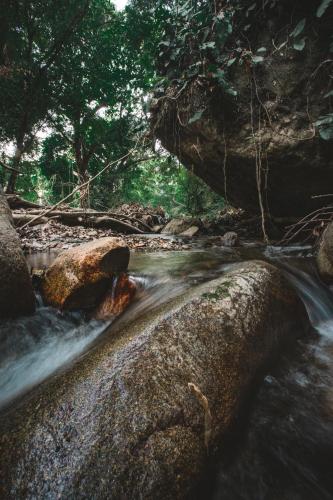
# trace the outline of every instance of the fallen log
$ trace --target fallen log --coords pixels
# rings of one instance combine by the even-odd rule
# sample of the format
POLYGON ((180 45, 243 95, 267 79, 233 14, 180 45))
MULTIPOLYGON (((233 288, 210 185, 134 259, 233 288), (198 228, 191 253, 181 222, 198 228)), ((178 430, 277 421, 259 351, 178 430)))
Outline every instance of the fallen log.
POLYGON ((91 226, 95 228, 112 229, 116 231, 128 233, 133 234, 144 234, 144 232, 138 228, 130 224, 120 220, 110 217, 105 216, 93 218, 88 221, 87 225, 91 226))
MULTIPOLYGON (((118 214, 111 212, 84 211, 75 209, 63 211, 64 210, 55 210, 49 213, 45 213, 45 209, 40 210, 36 210, 28 210, 24 213, 20 212, 16 212, 15 215, 22 216, 24 215, 31 216, 30 223, 27 219, 27 224, 32 225, 38 223, 39 217, 57 217, 64 225, 85 225, 90 220, 91 222, 93 218, 102 218, 104 217, 110 219, 110 228, 112 229, 111 225, 116 221, 122 223, 121 219, 126 219, 139 224, 149 232, 152 232, 152 228, 142 221, 133 217, 118 214)), ((123 221, 122 227, 128 230, 134 231, 135 234, 141 234, 145 232, 130 224, 123 221)))
POLYGON ((30 208, 40 209, 44 208, 40 205, 29 201, 22 198, 15 194, 6 194, 6 199, 9 206, 12 210, 19 209, 28 209, 30 208))
POLYGON ((0 186, 0 318, 14 317, 34 312, 35 306, 35 300, 31 282, 27 265, 20 243, 18 236, 15 230, 12 216, 8 204, 0 186))
POLYGON ((71 212, 51 212, 47 217, 45 215, 38 219, 34 214, 28 213, 14 213, 13 216, 16 227, 22 227, 28 224, 32 226, 44 223, 51 219, 55 218, 64 225, 73 226, 80 226, 105 229, 110 229, 119 232, 133 234, 145 234, 142 230, 137 227, 122 220, 107 216, 96 217, 95 213, 71 212))
POLYGON ((32 215, 16 213, 13 213, 12 215, 14 223, 16 227, 20 227, 29 222, 31 226, 33 226, 47 223, 49 219, 45 217, 43 217, 37 220, 33 220, 34 216, 32 215))

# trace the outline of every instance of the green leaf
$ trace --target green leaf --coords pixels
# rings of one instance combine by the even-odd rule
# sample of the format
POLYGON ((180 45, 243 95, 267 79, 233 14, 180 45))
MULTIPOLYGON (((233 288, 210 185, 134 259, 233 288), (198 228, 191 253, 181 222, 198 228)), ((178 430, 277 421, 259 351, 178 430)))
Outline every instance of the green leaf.
POLYGON ((331 140, 333 139, 333 126, 328 126, 330 127, 323 127, 319 129, 319 133, 321 138, 326 141, 331 140))
POLYGON ((261 56, 252 56, 252 61, 255 65, 256 64, 260 63, 264 61, 264 58, 261 56))
POLYGON ((265 53, 267 51, 266 47, 259 47, 261 48, 257 49, 257 53, 265 53))
POLYGON ((324 98, 327 98, 333 96, 333 90, 324 95, 324 98))
POLYGON ((246 14, 247 18, 248 17, 250 12, 255 9, 256 5, 256 2, 255 2, 247 9, 246 14))
POLYGON ((323 0, 317 10, 317 12, 316 14, 318 18, 322 17, 322 16, 325 12, 329 6, 332 2, 332 0, 323 0))
POLYGON ((329 125, 333 124, 333 115, 332 113, 324 116, 321 116, 315 123, 316 126, 329 125))
POLYGON ((295 50, 302 51, 304 49, 305 45, 305 38, 300 38, 302 39, 295 40, 294 44, 293 42, 293 47, 295 50))
POLYGON ((208 48, 212 49, 216 47, 216 45, 214 41, 209 41, 211 42, 206 42, 199 46, 201 47, 198 47, 202 50, 208 49, 208 48))
POLYGON ((201 119, 202 115, 204 111, 205 110, 201 110, 197 111, 188 121, 188 124, 191 124, 201 119))
POLYGON ((234 63, 236 60, 236 58, 231 58, 233 59, 229 59, 227 63, 228 68, 229 67, 234 64, 234 63))
POLYGON ((228 94, 233 96, 237 96, 238 94, 238 92, 236 90, 229 86, 229 88, 228 86, 225 90, 225 92, 228 94))
POLYGON ((294 38, 298 37, 303 31, 305 27, 306 23, 306 19, 304 18, 300 21, 299 22, 291 33, 290 36, 294 38))

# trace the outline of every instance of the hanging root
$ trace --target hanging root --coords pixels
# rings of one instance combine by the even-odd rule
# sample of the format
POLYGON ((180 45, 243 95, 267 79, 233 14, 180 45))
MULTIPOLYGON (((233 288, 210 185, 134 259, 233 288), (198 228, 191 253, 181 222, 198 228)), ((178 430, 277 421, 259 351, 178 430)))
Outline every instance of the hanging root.
MULTIPOLYGON (((255 132, 254 123, 253 95, 253 82, 255 86, 256 94, 260 105, 261 103, 258 95, 258 91, 256 81, 254 76, 253 81, 251 80, 251 95, 250 104, 251 122, 252 136, 255 153, 256 182, 257 186, 258 198, 261 216, 261 222, 263 238, 265 243, 268 244, 269 240, 266 230, 265 210, 264 205, 263 199, 262 184, 262 146, 260 134, 261 132, 261 108, 259 108, 258 125, 257 133, 255 132), (256 134, 258 139, 256 139, 256 134)), ((268 170, 266 170, 265 187, 267 186, 268 178, 267 180, 268 170)), ((264 108, 267 112, 265 106, 264 108)))
POLYGON ((204 438, 205 446, 208 452, 210 438, 212 431, 212 418, 207 397, 203 394, 199 388, 193 383, 188 383, 188 387, 191 391, 194 396, 195 396, 202 407, 204 411, 204 438))

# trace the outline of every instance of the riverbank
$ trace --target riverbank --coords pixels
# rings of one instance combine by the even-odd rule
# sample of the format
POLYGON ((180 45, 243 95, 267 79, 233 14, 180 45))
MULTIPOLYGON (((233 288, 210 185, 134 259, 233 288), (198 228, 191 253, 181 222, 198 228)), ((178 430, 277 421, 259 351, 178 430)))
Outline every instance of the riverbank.
MULTIPOLYGON (((26 254, 33 254, 43 252, 59 252, 99 238, 115 236, 124 239, 131 250, 140 251, 162 251, 189 250, 199 248, 219 247, 224 246, 223 235, 217 234, 204 236, 186 237, 157 233, 153 233, 138 235, 127 234, 116 232, 110 229, 97 229, 81 226, 67 226, 56 221, 50 220, 46 224, 20 229, 18 231, 23 249, 26 254)), ((254 240, 256 244, 260 245, 260 242, 254 240)))

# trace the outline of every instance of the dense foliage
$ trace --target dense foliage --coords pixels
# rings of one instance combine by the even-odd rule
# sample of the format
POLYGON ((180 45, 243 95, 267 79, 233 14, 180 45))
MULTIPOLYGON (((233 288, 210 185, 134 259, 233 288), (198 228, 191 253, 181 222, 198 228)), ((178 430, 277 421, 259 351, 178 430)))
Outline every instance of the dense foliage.
MULTIPOLYGON (((124 11, 117 11, 110 0, 9 0, 0 18, 0 178, 9 193, 17 189, 31 198, 55 202, 67 195, 77 186, 82 187, 72 200, 84 206, 107 207, 122 201, 138 201, 165 204, 169 210, 199 211, 217 203, 220 207, 223 201, 210 194, 194 176, 187 172, 172 158, 151 150, 151 143, 147 132, 149 97, 153 89, 157 97, 164 94, 170 85, 181 89, 194 79, 202 79, 210 85, 217 85, 234 100, 238 96, 231 78, 234 65, 244 65, 250 71, 264 62, 272 47, 261 47, 253 53, 247 39, 263 11, 278 15, 280 3, 276 0, 257 1, 249 0, 131 0, 124 11), (119 163, 112 163, 127 154, 134 147, 134 153, 119 163), (103 174, 90 185, 88 180, 102 170, 103 174), (104 169, 111 162, 112 167, 104 169)), ((312 19, 326 16, 332 8, 333 0, 320 0, 308 6, 308 17, 293 16, 286 30, 285 48, 301 52, 308 42, 307 28, 312 19)), ((322 139, 333 139, 333 115, 328 104, 328 112, 315 123, 322 139)), ((192 122, 200 119, 200 110, 188 120, 192 122)), ((333 95, 330 88, 325 98, 329 104, 333 95)), ((332 37, 327 51, 333 50, 332 37)))
POLYGON ((143 203, 164 204, 168 211, 198 212, 224 203, 173 159, 152 151, 147 135, 147 118, 148 96, 157 81, 155 59, 158 45, 172 19, 173 3, 131 1, 124 11, 117 11, 110 0, 71 0, 66 2, 50 0, 27 2, 23 0, 10 0, 1 20, 0 41, 0 114, 1 119, 0 140, 2 146, 0 176, 0 181, 7 186, 7 192, 18 191, 31 200, 50 203, 55 203, 73 191, 77 185, 82 186, 72 199, 73 203, 96 208, 106 208, 125 201, 139 201, 143 203), (90 185, 88 181, 110 163, 113 165, 90 185), (114 164, 115 160, 126 155, 135 145, 135 153, 125 160, 114 164))

